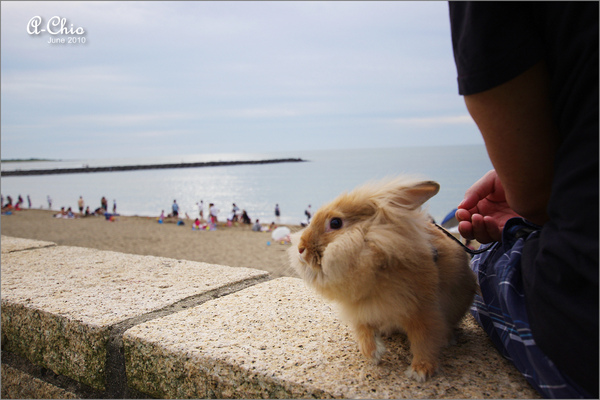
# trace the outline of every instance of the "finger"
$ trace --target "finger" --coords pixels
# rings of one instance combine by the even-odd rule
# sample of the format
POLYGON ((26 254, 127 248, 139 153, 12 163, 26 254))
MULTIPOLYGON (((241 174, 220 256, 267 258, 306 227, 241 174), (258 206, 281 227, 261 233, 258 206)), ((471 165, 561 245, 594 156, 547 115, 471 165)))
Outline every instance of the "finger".
POLYGON ((461 221, 470 221, 472 213, 469 211, 465 209, 458 209, 455 214, 455 216, 457 220, 460 224, 461 221))
POLYGON ((474 214, 471 219, 473 227, 473 234, 476 240, 481 243, 489 243, 494 241, 489 234, 483 216, 479 214, 474 214))
POLYGON ((463 222, 459 222, 458 229, 461 236, 466 239, 472 240, 476 239, 475 238, 473 234, 472 225, 470 221, 461 221, 463 222))
POLYGON ((477 193, 478 192, 471 192, 467 191, 463 199, 459 204, 457 207, 460 211, 460 209, 465 209, 467 210, 475 208, 476 205, 481 199, 477 193))
POLYGON ((493 218, 489 217, 484 217, 484 223, 487 231, 490 238, 494 241, 500 242, 501 240, 502 232, 496 221, 493 218))
POLYGON ((471 209, 475 207, 479 201, 485 198, 490 194, 494 192, 494 190, 496 179, 496 174, 495 170, 492 170, 487 173, 481 178, 477 181, 465 192, 465 196, 462 202, 458 206, 459 209, 471 209))

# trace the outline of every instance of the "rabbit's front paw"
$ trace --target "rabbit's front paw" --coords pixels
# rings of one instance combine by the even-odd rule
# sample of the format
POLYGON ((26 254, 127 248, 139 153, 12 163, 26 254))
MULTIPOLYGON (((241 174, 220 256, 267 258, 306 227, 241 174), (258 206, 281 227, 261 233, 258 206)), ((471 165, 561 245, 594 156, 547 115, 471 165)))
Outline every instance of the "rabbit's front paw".
POLYGON ((414 361, 411 365, 406 371, 405 374, 406 376, 419 382, 424 382, 435 374, 438 368, 436 364, 423 361, 415 363, 414 361))
POLYGON ((359 325, 357 328, 357 338, 360 352, 375 364, 379 364, 384 353, 385 353, 386 349, 382 339, 369 325, 359 325))

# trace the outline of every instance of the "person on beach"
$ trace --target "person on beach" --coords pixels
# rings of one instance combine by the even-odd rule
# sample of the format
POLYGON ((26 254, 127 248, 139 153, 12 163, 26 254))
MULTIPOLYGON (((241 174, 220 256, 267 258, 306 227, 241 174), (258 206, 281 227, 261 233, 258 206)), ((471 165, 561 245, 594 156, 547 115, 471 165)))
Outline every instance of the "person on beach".
POLYGON ((280 222, 280 209, 278 204, 276 204, 275 209, 275 216, 278 223, 280 222))
POLYGON ((115 198, 113 201, 113 214, 116 214, 117 212, 117 204, 115 198))
POLYGON ((198 216, 200 217, 200 221, 202 221, 204 218, 204 209, 203 211, 204 205, 204 203, 201 199, 199 203, 196 203, 196 207, 198 207, 198 216))
POLYGON ((485 243, 497 242, 489 250, 472 258, 471 266, 478 278, 482 296, 475 296, 472 313, 504 356, 511 360, 534 388, 543 396, 561 398, 589 397, 598 398, 599 354, 598 338, 599 192, 598 136, 599 124, 598 2, 449 2, 453 49, 458 75, 459 94, 463 95, 467 108, 483 136, 487 151, 494 168, 468 189, 456 212, 462 237, 485 243))
POLYGON ((218 221, 218 220, 217 216, 219 211, 214 204, 215 203, 209 203, 209 216, 211 224, 216 225, 218 221))
POLYGON ((174 200, 172 206, 172 216, 174 217, 178 217, 179 211, 179 206, 176 201, 177 200, 174 200))
POLYGON ((242 223, 247 225, 251 224, 251 220, 246 210, 243 210, 242 213, 242 223))
POLYGON ((107 204, 107 199, 103 196, 101 199, 101 208, 105 211, 103 212, 107 212, 108 208, 107 204))
POLYGON ((238 214, 239 208, 234 202, 232 205, 232 214, 231 218, 232 222, 237 222, 238 220, 238 214))
POLYGON ((52 199, 49 194, 48 196, 47 194, 47 198, 48 208, 50 211, 52 208, 52 199))
POLYGON ((83 214, 84 208, 84 201, 81 195, 78 200, 78 206, 80 214, 83 214))
POLYGON ((3 214, 6 213, 11 213, 13 209, 12 201, 12 197, 11 196, 7 196, 6 199, 6 204, 1 203, 1 210, 3 214))
POLYGON ((32 204, 31 201, 30 195, 27 195, 28 208, 31 209, 32 204))
POLYGON ((312 211, 310 203, 305 211, 305 215, 307 218, 307 222, 309 225, 312 215, 312 211))
POLYGON ((261 232, 262 228, 261 223, 260 225, 259 219, 256 219, 256 220, 253 226, 252 227, 252 231, 257 232, 261 232))
POLYGON ((199 218, 196 218, 192 226, 192 230, 200 230, 200 227, 201 223, 199 218))

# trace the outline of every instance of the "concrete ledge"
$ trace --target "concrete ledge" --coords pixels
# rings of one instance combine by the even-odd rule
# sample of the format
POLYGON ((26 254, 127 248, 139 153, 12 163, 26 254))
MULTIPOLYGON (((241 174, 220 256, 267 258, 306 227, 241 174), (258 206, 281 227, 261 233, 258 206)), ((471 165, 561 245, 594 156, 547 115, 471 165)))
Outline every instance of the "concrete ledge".
POLYGON ((56 244, 52 242, 42 241, 37 241, 26 239, 16 238, 4 236, 1 236, 1 254, 7 254, 13 252, 22 251, 36 248, 40 248, 56 246, 56 244))
POLYGON ((112 383, 120 377, 111 375, 106 365, 115 358, 118 363, 120 337, 114 338, 117 345, 112 355, 109 350, 114 331, 119 335, 127 327, 207 300, 242 288, 268 278, 267 272, 245 268, 237 268, 148 256, 140 256, 73 247, 54 246, 48 247, 40 242, 16 240, 2 236, 2 247, 14 248, 11 252, 1 252, 2 279, 1 283, 2 303, 2 350, 17 354, 33 363, 50 369, 59 375, 64 375, 100 391, 108 390, 107 379, 112 383))
POLYGON ((68 391, 39 379, 32 376, 18 369, 2 364, 1 369, 2 384, 0 394, 2 398, 22 398, 75 399, 80 398, 76 394, 68 391))
POLYGON ((100 390, 105 390, 105 368, 109 330, 99 327, 82 324, 78 321, 74 321, 43 311, 2 300, 2 351, 9 351, 22 356, 37 365, 52 369, 55 373, 67 376, 100 390))
POLYGON ((540 398, 509 362, 502 358, 470 316, 464 319, 457 333, 457 344, 444 350, 441 361, 442 371, 430 381, 419 384, 404 377, 411 358, 407 342, 401 335, 385 338, 387 351, 380 366, 373 366, 360 355, 349 328, 339 320, 334 309, 306 288, 301 280, 293 278, 270 279, 264 271, 55 245, 2 236, 2 398, 86 397, 107 398, 156 397, 161 398, 291 398, 306 397, 329 398, 482 398, 487 397, 540 398))
POLYGON ((338 319, 334 310, 311 293, 298 278, 278 278, 203 304, 197 307, 134 327, 126 332, 124 340, 128 382, 138 390, 160 398, 289 398, 307 397, 326 398, 431 398, 538 397, 519 373, 492 348, 487 338, 470 316, 465 318, 458 333, 458 344, 445 350, 442 359, 442 371, 428 383, 418 383, 403 376, 411 361, 407 340, 400 335, 386 338, 388 352, 379 366, 372 365, 360 355, 349 328, 338 319))

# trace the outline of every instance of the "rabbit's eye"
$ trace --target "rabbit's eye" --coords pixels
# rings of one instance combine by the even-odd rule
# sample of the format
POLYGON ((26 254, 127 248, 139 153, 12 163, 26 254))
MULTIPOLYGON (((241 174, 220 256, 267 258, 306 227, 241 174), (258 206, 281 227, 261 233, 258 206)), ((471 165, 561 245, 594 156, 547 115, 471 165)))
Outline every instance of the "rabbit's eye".
POLYGON ((343 224, 341 219, 336 217, 337 218, 332 218, 329 223, 329 225, 330 229, 335 230, 341 229, 343 224))

